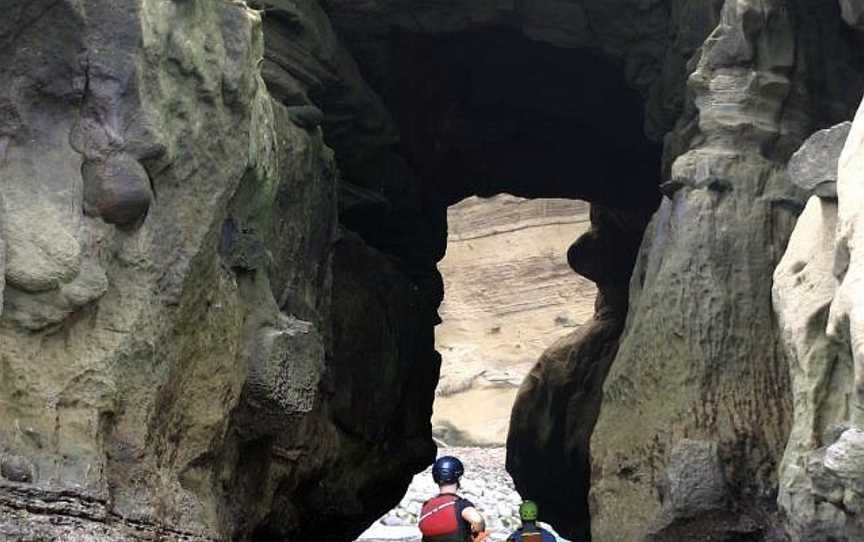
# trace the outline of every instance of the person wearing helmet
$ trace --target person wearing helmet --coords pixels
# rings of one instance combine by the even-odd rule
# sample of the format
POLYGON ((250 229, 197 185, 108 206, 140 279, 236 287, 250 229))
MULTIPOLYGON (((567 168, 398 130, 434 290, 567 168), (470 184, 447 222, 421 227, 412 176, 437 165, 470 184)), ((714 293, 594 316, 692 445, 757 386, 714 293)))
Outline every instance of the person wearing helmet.
POLYGON ((432 471, 433 480, 439 487, 439 494, 425 502, 422 506, 419 518, 419 527, 423 536, 422 542, 478 542, 485 538, 485 521, 483 517, 471 502, 456 495, 460 485, 459 481, 464 472, 464 468, 460 460, 451 456, 444 456, 435 461, 432 471))
POLYGON ((537 525, 538 515, 538 507, 534 501, 526 500, 519 506, 519 513, 522 526, 507 538, 507 542, 556 542, 556 538, 547 530, 542 528, 537 525))

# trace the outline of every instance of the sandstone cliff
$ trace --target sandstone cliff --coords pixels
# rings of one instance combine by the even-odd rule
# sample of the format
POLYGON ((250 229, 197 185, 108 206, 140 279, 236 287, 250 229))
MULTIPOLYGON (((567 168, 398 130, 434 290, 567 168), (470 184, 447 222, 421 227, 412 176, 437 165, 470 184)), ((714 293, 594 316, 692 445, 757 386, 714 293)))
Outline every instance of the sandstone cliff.
POLYGON ((528 200, 503 195, 488 199, 470 198, 448 208, 448 252, 439 265, 444 281, 445 295, 439 312, 443 322, 436 329, 436 347, 442 356, 442 368, 436 396, 433 428, 440 440, 452 445, 504 445, 512 404, 518 386, 542 351, 559 337, 578 328, 591 317, 596 293, 593 283, 573 273, 567 264, 566 251, 572 241, 588 229, 588 205, 582 202, 569 200, 528 200))

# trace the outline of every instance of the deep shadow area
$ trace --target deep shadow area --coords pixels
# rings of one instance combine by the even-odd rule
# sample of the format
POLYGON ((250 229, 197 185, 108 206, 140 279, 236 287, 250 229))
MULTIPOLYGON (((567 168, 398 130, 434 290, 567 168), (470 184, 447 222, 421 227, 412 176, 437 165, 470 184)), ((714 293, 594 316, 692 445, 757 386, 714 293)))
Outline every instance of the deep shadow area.
POLYGON ((503 192, 527 198, 551 197, 581 199, 591 202, 591 229, 574 242, 566 255, 572 269, 596 283, 599 291, 594 318, 581 330, 558 341, 541 359, 519 391, 510 428, 507 465, 523 497, 538 500, 546 518, 572 540, 589 541, 590 437, 599 413, 603 382, 614 357, 626 318, 629 280, 644 229, 659 201, 661 145, 643 135, 644 99, 626 83, 624 65, 615 59, 591 49, 564 49, 526 39, 519 31, 486 29, 434 36, 395 31, 392 39, 393 77, 378 84, 378 90, 399 128, 400 141, 388 159, 345 159, 342 164, 348 181, 366 193, 366 202, 341 215, 342 222, 380 250, 398 255, 419 281, 441 288, 440 279, 423 274, 443 256, 445 235, 428 241, 429 225, 445 221, 445 207, 472 195, 489 196, 503 192), (419 182, 420 213, 399 203, 405 196, 400 180, 381 172, 412 171, 419 182), (380 221, 380 212, 386 212, 391 220, 380 221))
POLYGON ((589 541, 590 437, 599 413, 603 382, 614 357, 626 317, 629 280, 645 225, 658 203, 661 147, 644 136, 644 104, 641 96, 626 85, 622 63, 591 49, 563 49, 530 40, 513 31, 488 29, 433 37, 401 32, 393 42, 397 68, 394 84, 380 90, 396 118, 402 138, 399 151, 421 178, 433 201, 449 204, 471 195, 489 196, 502 191, 527 198, 558 197, 585 199, 592 204, 592 228, 569 248, 568 261, 573 269, 596 283, 600 292, 594 319, 578 332, 561 340, 544 355, 525 383, 517 399, 508 440, 508 467, 522 496, 540 501, 545 518, 574 540, 589 541))
POLYGON ((398 122, 402 139, 400 150, 423 177, 434 179, 434 187, 449 204, 470 195, 489 196, 503 191, 523 197, 568 197, 616 207, 649 207, 656 198, 656 178, 659 174, 660 146, 647 140, 643 133, 643 101, 625 82, 622 64, 594 50, 560 48, 530 40, 515 31, 489 29, 437 36, 400 33, 393 41, 396 70, 393 85, 381 90, 398 122))
MULTIPOLYGON (((624 62, 593 49, 563 48, 525 38, 518 26, 480 27, 452 33, 429 34, 392 27, 366 41, 348 41, 352 60, 302 41, 320 31, 304 29, 302 16, 281 18, 276 11, 264 18, 267 47, 264 72, 269 90, 291 108, 311 102, 323 112, 323 137, 334 151, 339 170, 339 222, 345 236, 335 248, 333 319, 336 332, 331 375, 334 404, 342 404, 335 391, 361 379, 385 353, 394 358, 386 364, 406 371, 384 379, 388 390, 407 374, 416 375, 403 387, 398 408, 386 404, 377 420, 395 430, 386 446, 370 447, 369 457, 383 464, 394 461, 390 451, 399 448, 401 465, 418 465, 430 459, 422 441, 432 442, 430 421, 440 362, 431 337, 444 291, 437 265, 447 249, 447 207, 469 197, 507 193, 521 197, 580 199, 591 203, 591 229, 572 244, 566 256, 570 267, 598 285, 597 313, 581 334, 568 336, 568 345, 539 369, 562 378, 549 383, 557 396, 547 402, 552 427, 535 427, 546 435, 539 439, 528 424, 509 434, 508 468, 523 496, 538 500, 548 519, 572 540, 587 540, 589 527, 587 498, 589 487, 588 443, 599 408, 603 378, 615 353, 626 316, 628 283, 644 230, 660 199, 661 145, 644 136, 645 97, 628 85, 624 62), (354 323, 366 303, 394 303, 405 295, 412 299, 388 319, 354 323), (396 340, 389 328, 406 319, 426 328, 412 344, 396 340), (365 281, 378 284, 399 275, 408 278, 387 295, 359 296, 365 281), (550 473, 557 483, 570 480, 568 492, 549 490, 550 473), (372 262, 361 268, 368 278, 357 280, 357 261, 372 262), (305 81, 305 95, 290 83, 292 78, 305 81), (296 58, 322 58, 298 68, 296 58), (339 285, 353 285, 356 295, 339 291, 339 285), (377 277, 376 270, 386 261, 386 274, 377 277), (560 408, 580 412, 578 416, 563 415, 560 408), (398 444, 410 440, 414 447, 398 444)), ((373 495, 337 530, 347 535, 362 532, 362 518, 379 517, 397 503, 402 494, 367 477, 357 482, 355 492, 373 495)), ((516 406, 546 417, 544 398, 527 390, 516 406)), ((343 414, 340 427, 349 428, 352 416, 343 414)), ((363 438, 377 437, 371 423, 363 438)), ((347 515, 332 510, 325 517, 347 515)), ((333 522, 322 516, 316 525, 333 522)), ((375 380, 390 373, 377 371, 375 380)))

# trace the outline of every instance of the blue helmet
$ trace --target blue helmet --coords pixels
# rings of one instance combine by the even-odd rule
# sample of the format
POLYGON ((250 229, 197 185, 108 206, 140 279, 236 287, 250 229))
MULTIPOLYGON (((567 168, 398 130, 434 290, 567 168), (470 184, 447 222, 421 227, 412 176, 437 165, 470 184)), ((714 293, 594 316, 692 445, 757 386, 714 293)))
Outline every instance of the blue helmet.
POLYGON ((464 468, 462 462, 457 458, 450 456, 442 456, 436 460, 433 466, 432 475, 434 482, 439 485, 457 483, 464 473, 464 468))

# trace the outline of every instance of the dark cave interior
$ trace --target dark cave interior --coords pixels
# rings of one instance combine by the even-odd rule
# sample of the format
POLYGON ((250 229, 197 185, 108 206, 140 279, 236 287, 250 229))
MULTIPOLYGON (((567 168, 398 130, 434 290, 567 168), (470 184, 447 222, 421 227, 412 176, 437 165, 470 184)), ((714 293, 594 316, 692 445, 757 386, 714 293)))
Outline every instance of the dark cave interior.
MULTIPOLYGON (((411 410, 428 422, 441 359, 434 350, 432 327, 440 321, 436 312, 443 297, 443 284, 437 266, 447 248, 446 208, 468 197, 508 193, 519 197, 580 199, 591 203, 591 229, 572 244, 566 257, 573 270, 598 284, 597 312, 605 316, 579 353, 594 407, 586 410, 584 424, 593 427, 600 406, 595 379, 611 361, 626 315, 628 284, 644 229, 659 203, 662 144, 645 136, 645 97, 627 85, 624 63, 596 49, 558 47, 530 39, 510 27, 478 28, 447 34, 430 34, 391 29, 384 43, 376 42, 373 53, 346 43, 356 62, 356 69, 383 104, 384 113, 371 111, 374 100, 357 96, 356 87, 337 79, 329 63, 298 73, 290 59, 305 54, 291 39, 292 25, 277 12, 264 20, 267 55, 263 72, 270 91, 288 105, 311 100, 323 113, 324 138, 333 149, 340 169, 339 220, 342 227, 382 253, 411 280, 420 298, 420 318, 430 329, 414 336, 420 342, 402 347, 403 369, 417 375, 394 401, 375 415, 383 420, 411 410), (281 69, 304 81, 319 79, 302 98, 279 76, 281 69)), ((588 526, 588 426, 572 471, 562 478, 581 480, 566 496, 567 504, 543 500, 535 485, 516 484, 524 496, 540 499, 550 516, 572 516, 581 526, 569 533, 578 534, 588 526)), ((350 249, 336 252, 335 305, 349 286, 363 281, 355 276, 364 266, 350 249)), ((351 381, 368 355, 359 352, 333 371, 335 381, 351 381)), ((351 323, 342 334, 337 326, 335 350, 354 351, 349 338, 368 332, 351 323)), ((376 511, 383 515, 394 503, 392 499, 375 500, 376 511)), ((327 530, 337 537, 353 531, 348 523, 327 530)), ((430 431, 419 426, 405 429, 406 438, 430 431)), ((395 476, 380 483, 407 486, 408 480, 395 476)))
POLYGON ((448 204, 470 195, 488 196, 504 191, 521 197, 565 197, 624 207, 645 205, 656 193, 656 178, 659 174, 661 146, 647 140, 643 132, 643 102, 640 95, 626 86, 622 66, 611 58, 591 49, 564 49, 531 40, 510 30, 484 29, 433 37, 399 32, 393 40, 396 69, 392 84, 379 90, 397 119, 401 138, 400 151, 421 175, 429 179, 448 204))

